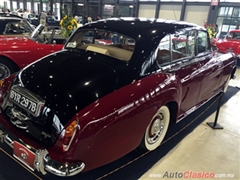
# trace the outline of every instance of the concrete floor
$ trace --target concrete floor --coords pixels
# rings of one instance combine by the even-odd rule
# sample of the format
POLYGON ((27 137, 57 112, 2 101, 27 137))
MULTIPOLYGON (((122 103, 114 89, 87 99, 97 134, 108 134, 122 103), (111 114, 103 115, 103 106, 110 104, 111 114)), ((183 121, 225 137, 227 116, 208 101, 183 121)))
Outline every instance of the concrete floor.
MULTIPOLYGON (((171 179, 206 179, 204 180, 212 179, 231 180, 229 179, 240 180, 240 108, 240 91, 235 95, 226 103, 222 106, 219 113, 218 122, 225 129, 217 130, 212 130, 205 122, 213 122, 215 117, 215 113, 210 116, 193 131, 187 136, 164 157, 159 161, 139 179, 142 180, 171 179)), ((236 79, 230 81, 229 85, 240 87, 240 69, 238 69, 236 73, 236 79)))

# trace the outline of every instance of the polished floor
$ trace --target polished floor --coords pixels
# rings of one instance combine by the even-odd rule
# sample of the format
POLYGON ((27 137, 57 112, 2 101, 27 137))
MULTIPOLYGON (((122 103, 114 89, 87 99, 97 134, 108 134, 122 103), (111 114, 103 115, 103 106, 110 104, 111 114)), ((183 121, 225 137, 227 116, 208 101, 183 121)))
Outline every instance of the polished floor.
MULTIPOLYGON (((240 91, 235 95, 226 103, 222 106, 219 113, 218 122, 224 128, 220 129, 214 130, 205 123, 208 122, 213 122, 215 118, 215 113, 210 116, 187 136, 165 156, 159 161, 140 178, 140 180, 174 179, 202 179, 209 180, 207 179, 236 180, 240 180, 240 91)), ((236 73, 236 79, 230 81, 230 85, 240 87, 240 69, 238 69, 236 73)))

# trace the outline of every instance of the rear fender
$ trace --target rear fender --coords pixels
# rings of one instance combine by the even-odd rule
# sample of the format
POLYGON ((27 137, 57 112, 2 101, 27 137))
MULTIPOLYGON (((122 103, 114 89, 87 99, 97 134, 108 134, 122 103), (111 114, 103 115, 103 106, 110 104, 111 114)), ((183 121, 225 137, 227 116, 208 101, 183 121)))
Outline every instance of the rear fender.
MULTIPOLYGON (((170 112, 175 114, 171 117, 171 121, 176 121, 176 117, 178 106, 179 89, 174 79, 165 80, 164 83, 157 82, 154 86, 153 76, 143 81, 137 81, 118 90, 98 100, 84 109, 84 110, 78 113, 78 117, 81 130, 80 136, 74 141, 72 151, 74 158, 72 159, 78 159, 84 161, 86 165, 86 171, 108 163, 115 160, 133 150, 140 144, 142 137, 145 132, 146 128, 154 115, 161 106, 166 105, 170 108, 170 112), (108 160, 105 155, 108 151, 108 160), (75 148, 77 151, 73 153, 74 150, 75 148)), ((65 159, 71 158, 71 156, 66 154, 65 159)))

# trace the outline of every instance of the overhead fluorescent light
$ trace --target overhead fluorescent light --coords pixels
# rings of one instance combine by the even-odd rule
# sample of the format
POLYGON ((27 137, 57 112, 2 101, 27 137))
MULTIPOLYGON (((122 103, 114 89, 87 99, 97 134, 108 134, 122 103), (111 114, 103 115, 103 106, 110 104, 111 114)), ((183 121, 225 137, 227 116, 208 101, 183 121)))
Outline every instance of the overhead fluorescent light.
POLYGON ((129 8, 133 8, 133 5, 129 5, 129 8))
POLYGON ((84 6, 84 4, 82 3, 78 3, 78 6, 84 6))
POLYGON ((108 7, 114 7, 114 6, 110 4, 106 4, 103 6, 108 7))

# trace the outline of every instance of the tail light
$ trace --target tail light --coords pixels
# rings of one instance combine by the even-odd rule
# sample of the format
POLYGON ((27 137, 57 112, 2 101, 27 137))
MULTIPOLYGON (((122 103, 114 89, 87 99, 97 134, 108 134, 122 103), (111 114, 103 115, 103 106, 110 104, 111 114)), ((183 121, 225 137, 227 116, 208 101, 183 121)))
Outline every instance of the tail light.
POLYGON ((2 89, 4 81, 2 80, 0 80, 0 91, 2 89))
POLYGON ((3 96, 6 92, 7 91, 8 91, 12 82, 15 77, 15 75, 10 75, 12 76, 9 76, 4 79, 0 80, 0 100, 1 100, 3 96))
POLYGON ((62 132, 61 135, 62 149, 65 153, 66 150, 67 152, 75 136, 76 132, 79 127, 78 122, 78 120, 76 120, 72 121, 62 132))

